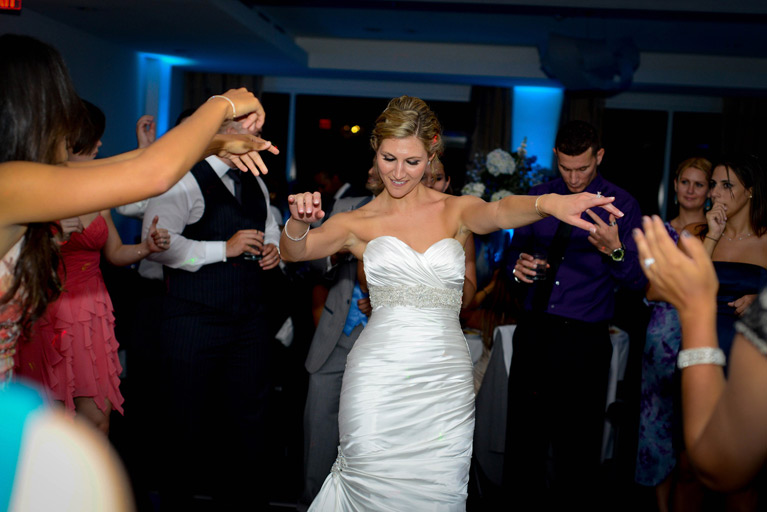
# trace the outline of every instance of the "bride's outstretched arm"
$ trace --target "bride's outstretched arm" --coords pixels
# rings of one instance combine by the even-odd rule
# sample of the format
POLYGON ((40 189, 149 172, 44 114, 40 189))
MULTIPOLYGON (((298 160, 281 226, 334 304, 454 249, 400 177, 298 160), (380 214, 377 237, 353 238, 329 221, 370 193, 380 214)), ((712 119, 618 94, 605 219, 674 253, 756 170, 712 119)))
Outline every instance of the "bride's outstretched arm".
POLYGON ((617 217, 622 217, 623 213, 611 204, 615 197, 607 197, 584 192, 570 195, 546 194, 539 196, 508 196, 499 201, 487 203, 478 198, 462 195, 459 199, 462 203, 461 218, 464 225, 471 231, 478 234, 483 234, 502 229, 516 228, 530 224, 548 216, 553 216, 574 226, 591 232, 595 228, 592 223, 581 218, 581 214, 589 208, 601 207, 617 217))
POLYGON ((348 219, 350 212, 341 212, 332 216, 318 228, 311 229, 311 224, 324 218, 326 214, 322 209, 320 192, 307 192, 301 194, 289 195, 288 200, 290 216, 284 227, 280 241, 280 248, 281 258, 285 261, 307 261, 326 257, 336 253, 343 249, 352 250, 355 240, 349 228, 348 219))

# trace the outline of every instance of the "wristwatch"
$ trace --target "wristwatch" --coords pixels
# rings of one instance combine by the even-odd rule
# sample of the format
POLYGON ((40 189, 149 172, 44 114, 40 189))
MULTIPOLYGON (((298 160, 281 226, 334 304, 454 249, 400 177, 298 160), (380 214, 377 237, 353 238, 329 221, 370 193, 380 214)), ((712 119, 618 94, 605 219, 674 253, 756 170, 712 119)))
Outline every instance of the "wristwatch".
POLYGON ((613 261, 620 262, 624 261, 625 253, 625 248, 622 243, 621 246, 618 248, 612 251, 610 255, 613 261))

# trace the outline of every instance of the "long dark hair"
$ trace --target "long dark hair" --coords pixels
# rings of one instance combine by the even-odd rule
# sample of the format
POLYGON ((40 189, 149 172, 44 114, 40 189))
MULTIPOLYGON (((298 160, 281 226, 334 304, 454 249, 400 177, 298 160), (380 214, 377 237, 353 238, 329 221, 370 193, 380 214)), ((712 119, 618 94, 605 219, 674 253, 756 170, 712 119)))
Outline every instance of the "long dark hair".
POLYGON ((105 131, 105 116, 102 110, 91 102, 83 99, 82 102, 85 109, 85 116, 81 121, 81 125, 75 136, 70 139, 71 149, 72 154, 90 153, 96 150, 98 144, 105 131))
POLYGON ((767 170, 756 156, 746 156, 742 157, 725 157, 712 167, 724 166, 729 180, 730 172, 735 174, 746 189, 752 189, 752 195, 749 212, 751 228, 756 236, 761 236, 767 232, 767 178, 766 174, 767 170))
MULTIPOLYGON (((12 34, 0 35, 0 48, 13 49, 0 53, 0 145, 0 162, 15 161, 29 161, 50 164, 58 163, 60 144, 79 129, 84 107, 75 91, 62 57, 53 47, 34 38, 12 34)), ((30 223, 27 227, 19 259, 14 270, 14 282, 0 299, 0 306, 16 299, 21 307, 21 325, 26 331, 45 310, 48 304, 57 298, 62 287, 57 271, 59 256, 58 248, 51 235, 55 225, 51 223, 30 223)))

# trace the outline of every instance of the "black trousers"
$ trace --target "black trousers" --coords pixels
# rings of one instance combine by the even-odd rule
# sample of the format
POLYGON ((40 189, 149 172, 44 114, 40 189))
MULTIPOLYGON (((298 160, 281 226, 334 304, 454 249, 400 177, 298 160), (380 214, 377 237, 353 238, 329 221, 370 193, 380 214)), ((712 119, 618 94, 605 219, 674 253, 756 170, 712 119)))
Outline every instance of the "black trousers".
POLYGON ((158 427, 164 431, 162 503, 164 511, 189 509, 186 502, 194 494, 213 496, 216 510, 257 510, 264 505, 268 495, 267 483, 268 475, 267 402, 269 391, 270 339, 266 314, 257 308, 247 313, 234 314, 167 296, 164 302, 160 331, 161 368, 164 384, 163 410, 158 427))
POLYGON ((513 338, 513 350, 509 379, 507 430, 504 460, 504 492, 507 502, 518 506, 517 510, 523 510, 535 504, 537 510, 564 510, 585 507, 589 510, 600 509, 599 498, 602 494, 599 472, 608 376, 612 350, 607 323, 586 323, 546 314, 530 314, 519 322, 513 338))

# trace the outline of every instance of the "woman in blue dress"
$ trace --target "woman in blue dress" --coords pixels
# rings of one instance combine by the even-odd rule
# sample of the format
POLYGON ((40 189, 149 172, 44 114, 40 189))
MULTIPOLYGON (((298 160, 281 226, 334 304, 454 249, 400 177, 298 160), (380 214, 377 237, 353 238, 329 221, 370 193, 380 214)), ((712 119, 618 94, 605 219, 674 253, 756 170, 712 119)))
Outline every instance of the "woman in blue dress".
MULTIPOLYGON (((659 512, 668 511, 673 490, 684 495, 684 485, 677 482, 677 460, 680 453, 676 404, 678 392, 676 359, 680 346, 681 334, 677 312, 671 304, 656 299, 654 290, 650 288, 647 293, 653 308, 648 326, 642 365, 642 385, 641 392, 639 437, 635 478, 637 483, 655 488, 659 512)), ((711 162, 702 158, 689 158, 678 165, 674 182, 675 202, 679 207, 679 215, 664 225, 675 243, 685 226, 705 224, 704 204, 708 195, 711 172, 711 162)))

